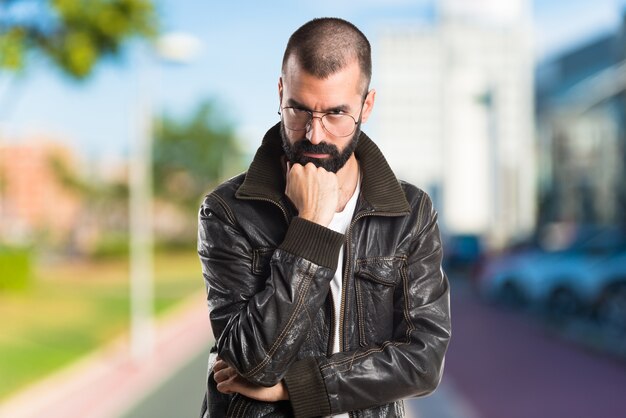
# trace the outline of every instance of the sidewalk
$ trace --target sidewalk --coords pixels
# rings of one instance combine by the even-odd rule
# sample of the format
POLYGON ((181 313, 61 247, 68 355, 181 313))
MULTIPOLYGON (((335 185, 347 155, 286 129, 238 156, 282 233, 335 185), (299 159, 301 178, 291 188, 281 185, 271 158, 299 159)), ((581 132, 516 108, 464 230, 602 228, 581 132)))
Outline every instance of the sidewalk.
POLYGON ((0 418, 32 418, 44 416, 48 418, 109 418, 119 416, 138 401, 154 390, 159 384, 181 367, 192 357, 208 346, 211 334, 204 295, 200 293, 190 298, 155 324, 155 342, 153 352, 140 363, 136 363, 131 359, 127 340, 119 340, 79 361, 71 366, 20 392, 0 405, 0 418))

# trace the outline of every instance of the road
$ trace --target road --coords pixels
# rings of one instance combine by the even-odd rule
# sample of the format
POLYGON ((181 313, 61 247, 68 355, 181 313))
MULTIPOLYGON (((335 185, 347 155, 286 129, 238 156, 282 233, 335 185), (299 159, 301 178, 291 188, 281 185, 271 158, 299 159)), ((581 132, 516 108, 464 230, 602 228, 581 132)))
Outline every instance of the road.
MULTIPOLYGON (((557 337, 531 315, 507 310, 484 304, 475 297, 463 280, 458 279, 452 282, 452 302, 453 336, 447 356, 444 376, 440 387, 432 396, 408 401, 407 408, 413 418, 574 418, 581 417, 623 418, 626 414, 626 363, 588 350, 557 337)), ((126 414, 123 418, 172 417, 197 417, 205 375, 206 353, 202 352, 126 414)))

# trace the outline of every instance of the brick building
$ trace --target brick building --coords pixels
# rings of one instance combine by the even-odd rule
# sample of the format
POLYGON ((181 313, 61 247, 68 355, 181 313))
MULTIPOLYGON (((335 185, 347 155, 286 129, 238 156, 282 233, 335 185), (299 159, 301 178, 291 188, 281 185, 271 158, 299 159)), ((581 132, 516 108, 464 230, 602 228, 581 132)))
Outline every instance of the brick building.
POLYGON ((57 167, 61 166, 73 171, 76 161, 70 149, 63 145, 40 138, 35 138, 17 143, 0 142, 0 241, 19 242, 35 242, 43 237, 56 242, 65 241, 74 229, 78 221, 81 208, 80 198, 72 188, 64 183, 57 167))

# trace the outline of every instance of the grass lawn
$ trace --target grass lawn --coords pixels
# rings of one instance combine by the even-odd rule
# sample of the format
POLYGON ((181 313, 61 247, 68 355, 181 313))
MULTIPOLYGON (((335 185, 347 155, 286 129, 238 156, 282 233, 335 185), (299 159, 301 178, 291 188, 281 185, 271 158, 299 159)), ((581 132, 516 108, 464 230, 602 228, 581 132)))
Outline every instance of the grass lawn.
MULTIPOLYGON (((20 293, 0 293, 0 401, 14 391, 58 369, 128 331, 129 323, 129 307, 128 260, 118 259, 86 263, 43 266, 38 269, 34 283, 28 290, 20 293)), ((159 315, 192 294, 204 289, 199 262, 195 251, 167 253, 160 252, 155 255, 155 312, 159 315)))

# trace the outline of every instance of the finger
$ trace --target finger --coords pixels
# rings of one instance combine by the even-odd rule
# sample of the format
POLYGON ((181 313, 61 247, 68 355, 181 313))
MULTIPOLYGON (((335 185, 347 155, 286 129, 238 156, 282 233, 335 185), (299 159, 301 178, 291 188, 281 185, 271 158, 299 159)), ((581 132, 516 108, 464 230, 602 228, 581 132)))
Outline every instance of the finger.
POLYGON ((224 370, 221 370, 213 375, 213 380, 214 378, 216 382, 224 382, 232 378, 237 375, 237 372, 231 371, 227 369, 224 370))
POLYGON ((237 375, 237 373, 235 369, 231 367, 228 367, 214 372, 214 380, 217 382, 221 382, 231 378, 237 375))
POLYGON ((225 382, 221 382, 223 383, 219 383, 216 385, 216 389, 221 393, 228 394, 232 394, 233 392, 230 388, 230 386, 225 382))
POLYGON ((213 377, 216 382, 216 383, 220 383, 226 380, 230 376, 225 375, 222 370, 217 372, 214 372, 213 377))
POLYGON ((240 381, 241 380, 239 376, 235 374, 227 379, 217 383, 216 388, 222 393, 228 394, 235 393, 239 393, 243 388, 240 381))
POLYGON ((302 164, 298 163, 292 164, 290 162, 290 172, 296 172, 301 170, 305 167, 302 164))
POLYGON ((232 377, 227 376, 222 373, 218 374, 217 373, 214 377, 216 381, 218 387, 228 387, 230 378, 232 377))
POLYGON ((228 367, 229 367, 228 363, 218 358, 218 359, 215 363, 213 369, 214 372, 217 371, 224 369, 228 367))

